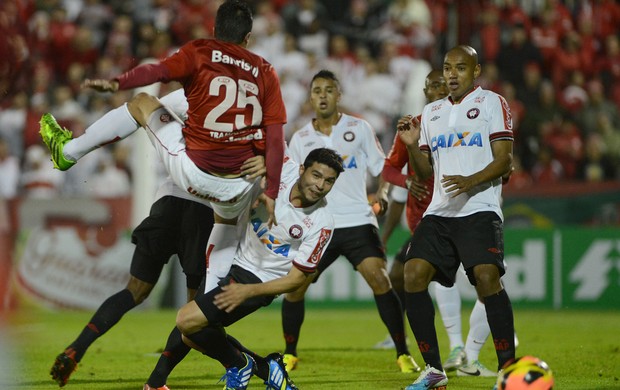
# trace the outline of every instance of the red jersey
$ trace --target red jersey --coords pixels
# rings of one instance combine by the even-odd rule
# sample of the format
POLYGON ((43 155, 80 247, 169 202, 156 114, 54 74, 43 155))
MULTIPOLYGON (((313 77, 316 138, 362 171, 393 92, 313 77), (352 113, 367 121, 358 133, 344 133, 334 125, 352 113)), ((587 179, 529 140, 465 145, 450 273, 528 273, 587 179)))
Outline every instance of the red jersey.
MULTIPOLYGON (((397 134, 395 137, 391 150, 386 158, 382 175, 383 179, 392 184, 406 188, 406 180, 408 176, 413 177, 415 173, 409 161, 409 156, 406 146, 397 134), (407 175, 402 174, 402 168, 408 164, 407 175)), ((429 195, 420 201, 408 193, 406 208, 406 215, 408 224, 412 233, 414 231, 431 201, 431 196, 429 195)), ((434 179, 431 175, 424 184, 432 191, 434 179)), ((420 115, 417 119, 420 120, 420 115)))
POLYGON ((188 156, 200 167, 213 173, 238 173, 241 164, 248 158, 257 154, 254 145, 255 141, 264 143, 266 126, 286 123, 286 113, 281 94, 279 80, 273 66, 261 57, 236 44, 212 39, 198 39, 185 44, 173 55, 160 62, 167 70, 169 79, 179 81, 183 86, 189 106, 184 132, 188 156))

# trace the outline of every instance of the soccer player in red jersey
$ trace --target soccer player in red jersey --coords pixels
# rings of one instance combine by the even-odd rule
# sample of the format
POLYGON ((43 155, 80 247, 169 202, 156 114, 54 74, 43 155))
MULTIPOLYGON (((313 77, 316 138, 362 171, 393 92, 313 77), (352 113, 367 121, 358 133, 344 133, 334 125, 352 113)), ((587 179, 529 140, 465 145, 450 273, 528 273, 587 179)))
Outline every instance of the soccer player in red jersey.
POLYGON ((55 166, 63 171, 69 168, 85 153, 104 144, 122 139, 135 131, 138 125, 144 127, 168 172, 178 187, 200 198, 210 200, 215 216, 215 223, 207 249, 207 291, 222 277, 227 274, 238 239, 235 225, 239 213, 246 208, 250 200, 251 189, 260 184, 260 180, 241 176, 241 167, 244 161, 257 154, 265 154, 266 176, 266 188, 261 198, 270 214, 270 224, 275 224, 274 201, 277 195, 285 146, 283 128, 287 120, 278 77, 273 67, 264 59, 246 49, 252 30, 252 15, 248 4, 238 0, 228 0, 221 5, 216 15, 215 39, 198 39, 185 44, 174 54, 156 64, 143 64, 111 80, 85 80, 84 86, 100 91, 113 91, 133 88, 159 82, 177 81, 181 83, 189 106, 186 119, 182 121, 156 98, 140 92, 126 104, 108 113, 88 128, 84 135, 73 140, 70 132, 59 127, 51 114, 45 114, 41 121, 41 132, 44 141, 50 149, 55 166), (115 134, 99 131, 107 127, 116 128, 115 134))

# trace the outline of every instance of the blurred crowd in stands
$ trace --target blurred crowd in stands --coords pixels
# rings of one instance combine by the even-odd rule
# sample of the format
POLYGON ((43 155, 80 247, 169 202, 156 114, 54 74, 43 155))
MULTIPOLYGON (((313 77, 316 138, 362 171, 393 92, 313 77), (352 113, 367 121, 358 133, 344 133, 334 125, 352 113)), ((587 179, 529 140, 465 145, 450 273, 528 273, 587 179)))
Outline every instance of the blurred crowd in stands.
MULTIPOLYGON (((425 76, 433 68, 441 68, 444 51, 457 44, 470 44, 478 50, 483 72, 477 83, 504 96, 511 107, 515 133, 515 172, 509 186, 515 188, 566 181, 600 182, 620 179, 620 4, 612 0, 249 0, 255 11, 251 50, 265 57, 277 69, 288 114, 287 139, 314 115, 307 101, 309 78, 324 67, 337 73, 344 91, 342 106, 349 113, 363 117, 373 125, 386 152, 394 140, 396 120, 403 114, 419 114, 425 102, 422 90, 425 76)), ((40 139, 38 121, 43 113, 50 112, 77 136, 107 111, 130 99, 132 91, 102 94, 79 88, 84 78, 111 78, 141 63, 164 58, 188 40, 212 36, 215 11, 222 0, 2 0, 0 6, 0 198, 89 194, 110 197, 128 194, 131 188, 133 144, 127 141, 105 147, 64 174, 54 170, 40 139)), ((171 84, 159 86, 160 96, 180 86, 171 84)))

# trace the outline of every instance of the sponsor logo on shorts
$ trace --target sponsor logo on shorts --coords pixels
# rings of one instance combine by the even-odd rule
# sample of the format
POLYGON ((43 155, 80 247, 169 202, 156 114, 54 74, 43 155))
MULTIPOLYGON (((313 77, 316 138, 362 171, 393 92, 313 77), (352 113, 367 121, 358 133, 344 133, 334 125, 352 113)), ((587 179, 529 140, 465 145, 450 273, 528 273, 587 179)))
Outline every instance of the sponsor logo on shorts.
POLYGON ((235 197, 229 200, 225 201, 223 201, 218 198, 211 195, 205 194, 203 194, 194 189, 191 186, 187 188, 187 192, 195 196, 212 202, 223 203, 236 203, 239 197, 235 197))

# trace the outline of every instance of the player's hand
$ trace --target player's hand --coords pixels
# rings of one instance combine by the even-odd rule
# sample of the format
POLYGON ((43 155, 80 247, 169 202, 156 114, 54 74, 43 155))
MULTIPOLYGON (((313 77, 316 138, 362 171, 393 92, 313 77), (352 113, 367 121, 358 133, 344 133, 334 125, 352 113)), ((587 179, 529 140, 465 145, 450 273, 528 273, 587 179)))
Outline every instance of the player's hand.
POLYGON ((234 283, 222 287, 222 292, 218 294, 214 297, 214 303, 219 309, 230 313, 247 299, 250 297, 250 290, 249 286, 244 284, 238 283, 234 283))
POLYGON ((263 193, 259 196, 259 201, 265 205, 269 217, 267 222, 269 230, 273 225, 277 225, 277 222, 275 214, 275 199, 273 199, 263 193))
POLYGON ((453 198, 463 193, 465 193, 473 189, 477 184, 469 177, 458 175, 443 175, 441 182, 442 186, 446 189, 446 193, 450 195, 453 198))
POLYGON ((514 165, 513 167, 512 165, 510 169, 511 170, 502 176, 502 184, 505 185, 509 182, 511 176, 515 169, 514 165))
POLYGON ((118 91, 119 87, 119 82, 115 80, 95 79, 85 79, 80 87, 84 88, 88 88, 93 89, 99 92, 114 92, 118 91))
POLYGON ((245 160, 241 167, 241 174, 248 177, 249 179, 253 179, 265 175, 266 171, 265 161, 264 156, 258 155, 245 160))
POLYGON ((379 217, 384 216, 388 209, 388 196, 387 192, 388 186, 386 186, 384 191, 378 191, 375 195, 375 199, 371 203, 374 213, 379 217), (378 205, 378 210, 377 208, 378 205))
POLYGON ((403 143, 407 146, 417 145, 420 137, 420 123, 418 119, 410 115, 407 115, 400 118, 397 124, 397 131, 400 138, 403 143))
POLYGON ((429 195, 430 195, 430 191, 425 184, 421 182, 417 176, 409 176, 406 180, 406 185, 409 192, 412 196, 421 201, 429 195))

